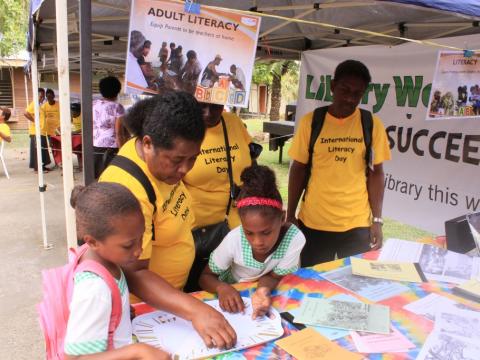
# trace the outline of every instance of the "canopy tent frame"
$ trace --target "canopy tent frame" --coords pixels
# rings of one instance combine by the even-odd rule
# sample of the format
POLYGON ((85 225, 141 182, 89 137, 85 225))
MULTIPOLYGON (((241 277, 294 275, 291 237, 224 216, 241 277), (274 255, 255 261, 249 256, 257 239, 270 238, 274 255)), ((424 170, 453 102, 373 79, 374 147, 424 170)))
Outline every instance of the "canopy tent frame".
MULTIPOLYGON (((201 0, 202 4, 215 6, 217 2, 227 9, 229 5, 236 10, 256 14, 264 17, 258 45, 257 58, 273 58, 298 59, 303 51, 317 48, 375 44, 388 45, 395 45, 405 41, 413 41, 418 42, 416 32, 420 31, 436 36, 419 36, 426 39, 456 34, 480 33, 477 22, 480 18, 469 15, 454 15, 445 10, 439 10, 408 4, 399 4, 392 1, 338 1, 321 3, 302 3, 303 0, 290 0, 290 5, 277 5, 281 0, 253 0, 249 9, 247 2, 211 0, 201 0), (386 7, 393 6, 397 9, 413 9, 420 12, 436 14, 427 24, 420 23, 416 17, 405 16, 409 21, 387 21, 379 26, 373 32, 371 24, 340 24, 322 22, 321 18, 328 11, 348 11, 352 9, 367 11, 369 7, 386 7), (411 33, 412 39, 405 37, 405 32, 411 33), (308 19, 313 17, 315 21, 308 19)), ((38 51, 46 55, 46 66, 42 68, 41 72, 51 72, 58 62, 58 78, 65 80, 64 73, 76 72, 80 71, 81 77, 83 124, 84 132, 84 170, 93 163, 89 158, 93 152, 91 129, 91 104, 92 74, 96 71, 113 71, 123 73, 125 66, 124 62, 126 50, 129 8, 126 0, 117 0, 115 4, 110 0, 33 0, 37 5, 34 11, 47 9, 45 18, 40 26, 39 47, 35 47, 34 60, 38 59, 38 51), (52 3, 63 8, 61 18, 57 12, 56 19, 52 17, 52 3), (72 57, 68 58, 69 48, 80 45, 80 52, 70 51, 72 57), (56 28, 57 41, 46 33, 56 28), (64 36, 63 49, 59 46, 58 39, 64 36), (60 24, 63 30, 62 34, 58 33, 60 24), (69 22, 76 23, 69 27, 69 22)), ((69 111, 62 111, 62 135, 66 137, 69 119, 69 111)), ((62 156, 71 156, 71 144, 67 140, 64 147, 62 141, 62 156)), ((65 83, 61 88, 62 102, 68 103, 68 87, 65 83)), ((84 183, 92 182, 91 171, 87 169, 84 173, 84 183)), ((66 194, 73 186, 69 179, 66 184, 64 167, 64 185, 66 194)), ((71 218, 71 209, 65 199, 66 217, 71 218)), ((73 243, 72 236, 68 235, 69 245, 73 243)), ((67 228, 70 234, 73 222, 67 228)), ((435 47, 434 43, 424 43, 435 47)))

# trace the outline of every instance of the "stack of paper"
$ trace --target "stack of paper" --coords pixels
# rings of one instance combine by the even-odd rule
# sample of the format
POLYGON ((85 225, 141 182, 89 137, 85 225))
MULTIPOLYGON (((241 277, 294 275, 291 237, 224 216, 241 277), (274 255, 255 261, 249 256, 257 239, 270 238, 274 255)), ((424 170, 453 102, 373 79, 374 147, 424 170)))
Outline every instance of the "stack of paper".
POLYGON ((460 296, 473 301, 480 302, 480 281, 477 279, 472 279, 452 289, 453 293, 460 296))
POLYGON ((364 332, 351 332, 352 339, 358 351, 362 353, 379 353, 402 352, 407 352, 416 346, 394 327, 391 328, 391 333, 387 335, 366 333, 364 332))
POLYGON ((404 309, 419 315, 423 316, 429 320, 435 321, 435 317, 437 313, 449 308, 468 309, 466 306, 444 296, 433 293, 430 294, 416 301, 412 302, 408 304, 403 307, 404 309))
POLYGON ((425 282, 427 281, 418 263, 412 263, 392 262, 368 260, 352 257, 351 258, 352 274, 376 278, 410 282, 425 282))
POLYGON ((323 278, 347 290, 354 292, 371 301, 376 302, 384 300, 410 290, 407 286, 398 282, 388 280, 365 277, 352 274, 352 270, 351 266, 347 266, 320 274, 323 278))
POLYGON ((480 257, 472 257, 467 255, 454 252, 435 246, 405 240, 393 239, 389 239, 383 247, 379 256, 378 260, 385 261, 391 261, 419 263, 422 270, 428 280, 442 281, 459 284, 471 279, 477 277, 480 272, 480 257))
POLYGON ((344 329, 386 334, 390 334, 390 310, 388 306, 379 305, 373 304, 373 305, 360 302, 353 302, 312 298, 305 298, 300 307, 299 312, 294 321, 298 323, 344 329))
POLYGON ((429 336, 416 360, 445 359, 478 360, 480 356, 480 314, 472 311, 450 309, 436 314, 434 330, 429 336))
POLYGON ((362 355, 353 353, 328 340, 312 329, 306 328, 290 336, 277 341, 276 344, 280 347, 299 360, 310 360, 314 359, 321 360, 359 360, 364 359, 362 355))

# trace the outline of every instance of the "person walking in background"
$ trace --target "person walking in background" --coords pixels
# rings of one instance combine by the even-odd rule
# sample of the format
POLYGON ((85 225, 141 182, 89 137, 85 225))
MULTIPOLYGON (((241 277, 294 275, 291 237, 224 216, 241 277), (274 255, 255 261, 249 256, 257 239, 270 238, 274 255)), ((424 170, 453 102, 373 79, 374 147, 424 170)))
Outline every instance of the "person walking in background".
POLYGON ((366 110, 360 110, 358 106, 371 80, 369 70, 363 63, 353 60, 348 60, 339 64, 335 70, 331 88, 333 95, 333 103, 327 107, 319 108, 305 115, 300 121, 289 152, 292 162, 289 176, 287 221, 296 222, 296 208, 303 191, 305 191, 298 218, 298 223, 306 238, 306 244, 301 256, 302 266, 311 266, 323 262, 346 257, 381 247, 383 238, 382 229, 382 209, 384 189, 384 175, 382 162, 391 158, 387 136, 381 120, 366 110))
MULTIPOLYGON (((24 115, 30 122, 28 131, 30 139, 30 154, 29 167, 37 171, 36 135, 34 107, 34 102, 32 101, 28 106, 25 111, 24 115)), ((39 113, 40 119, 39 118, 40 124, 41 154, 42 164, 43 171, 47 172, 50 170, 45 166, 50 164, 51 162, 48 151, 48 147, 46 135, 47 135, 46 129, 45 118, 44 112, 40 109, 39 113)), ((45 99, 45 90, 39 87, 38 92, 39 108, 44 103, 45 99)))
POLYGON ((11 132, 9 127, 6 123, 9 119, 11 115, 11 113, 9 109, 5 107, 1 108, 0 109, 0 142, 5 141, 9 143, 11 142, 11 132))
POLYGON ((100 80, 99 85, 99 89, 103 98, 93 101, 93 132, 94 162, 95 178, 98 178, 102 172, 108 165, 112 159, 126 140, 123 138, 122 125, 120 117, 125 113, 123 106, 116 101, 121 89, 121 84, 117 77, 109 76, 100 80))
POLYGON ((60 110, 58 101, 55 100, 55 92, 51 89, 46 89, 46 102, 41 106, 41 110, 44 112, 47 130, 47 134, 49 137, 57 135, 57 132, 60 128, 60 110))

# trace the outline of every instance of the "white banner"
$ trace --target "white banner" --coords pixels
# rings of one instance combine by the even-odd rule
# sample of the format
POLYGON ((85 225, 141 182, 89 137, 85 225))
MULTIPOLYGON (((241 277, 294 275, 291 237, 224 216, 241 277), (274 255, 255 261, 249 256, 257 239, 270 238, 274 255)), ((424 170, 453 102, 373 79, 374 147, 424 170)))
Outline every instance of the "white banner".
MULTIPOLYGON (((363 62, 370 70, 372 81, 361 103, 361 107, 372 111, 381 118, 386 128, 392 152, 392 160, 384 163, 385 185, 384 216, 439 234, 444 234, 444 222, 454 217, 480 210, 480 118, 458 119, 454 121, 425 121, 438 52, 438 48, 409 43, 395 47, 373 46, 316 50, 303 53, 296 120, 317 107, 331 102, 330 84, 335 67, 344 60, 355 59, 363 62)), ((440 39, 435 41, 457 47, 467 43, 470 48, 480 48, 480 37, 473 35, 464 37, 440 39)))

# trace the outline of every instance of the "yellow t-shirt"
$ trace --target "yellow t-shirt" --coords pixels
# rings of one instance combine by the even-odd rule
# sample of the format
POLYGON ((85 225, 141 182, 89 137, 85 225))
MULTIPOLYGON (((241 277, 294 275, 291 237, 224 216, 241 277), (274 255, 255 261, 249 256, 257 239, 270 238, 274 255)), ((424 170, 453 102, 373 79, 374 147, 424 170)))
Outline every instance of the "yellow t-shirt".
MULTIPOLYGON (((0 132, 5 136, 11 136, 11 132, 9 126, 5 123, 0 123, 0 132)), ((0 138, 0 142, 3 142, 3 140, 4 139, 0 138)))
POLYGON ((185 284, 195 256, 195 249, 191 229, 191 225, 193 221, 193 211, 191 211, 191 197, 182 181, 174 185, 169 185, 156 179, 149 171, 146 164, 138 155, 135 148, 136 137, 124 144, 118 154, 124 156, 138 164, 150 180, 155 191, 157 211, 154 220, 155 238, 152 242, 152 222, 153 208, 143 187, 133 176, 116 166, 110 165, 102 174, 99 181, 119 183, 127 187, 140 202, 145 219, 145 232, 143 237, 142 252, 140 259, 149 259, 149 269, 158 274, 176 288, 181 289, 185 284))
POLYGON ((72 118, 72 132, 77 132, 81 131, 82 127, 82 121, 81 114, 80 116, 72 118))
POLYGON ((41 108, 44 113, 46 123, 47 131, 48 136, 56 136, 56 129, 60 128, 60 113, 59 104, 57 100, 54 105, 50 105, 47 100, 41 107, 41 108))
MULTIPOLYGON (((360 110, 356 109, 354 113, 347 118, 339 119, 327 113, 323 127, 314 147, 312 172, 307 186, 306 197, 301 203, 299 218, 306 226, 317 230, 341 232, 354 228, 369 226, 371 213, 368 197, 366 182, 365 146, 363 138, 360 110)), ((311 134, 312 112, 305 115, 300 121, 299 126, 294 136, 289 154, 292 159, 304 164, 308 164, 308 148, 311 134)), ((389 146, 384 126, 378 117, 373 116, 372 150, 374 158, 373 163, 377 165, 391 158, 389 146)))
MULTIPOLYGON (((40 123, 41 135, 47 135, 45 127, 45 115, 41 108, 42 105, 40 105, 40 109, 39 113, 40 117, 40 123)), ((26 111, 34 117, 35 116, 34 111, 34 103, 33 101, 27 106, 26 111)), ((34 135, 36 134, 35 129, 35 123, 29 121, 29 130, 28 128, 29 135, 34 135)))
MULTIPOLYGON (((229 196, 230 185, 228 176, 225 143, 221 121, 216 127, 207 128, 205 138, 202 144, 201 151, 191 171, 187 173, 183 180, 192 197, 192 205, 195 216, 194 228, 217 223, 224 219, 229 196)), ((234 182, 238 185, 240 184, 240 176, 243 169, 251 165, 249 146, 252 140, 240 118, 232 113, 223 113, 231 149, 231 156, 234 182)), ((232 207, 228 219, 230 228, 236 227, 241 223, 236 208, 232 207)))

